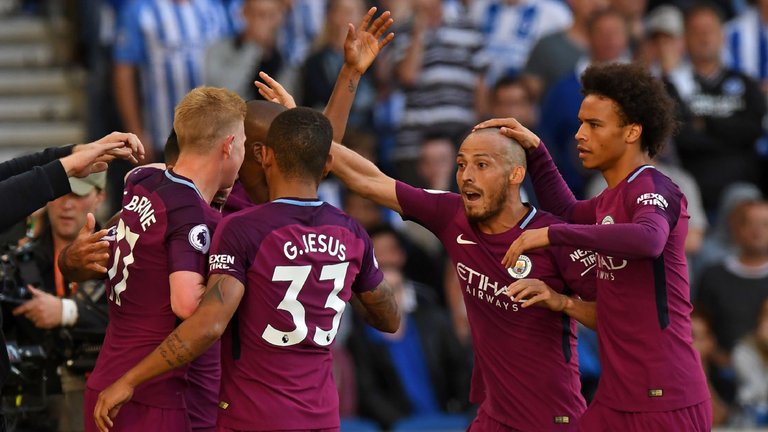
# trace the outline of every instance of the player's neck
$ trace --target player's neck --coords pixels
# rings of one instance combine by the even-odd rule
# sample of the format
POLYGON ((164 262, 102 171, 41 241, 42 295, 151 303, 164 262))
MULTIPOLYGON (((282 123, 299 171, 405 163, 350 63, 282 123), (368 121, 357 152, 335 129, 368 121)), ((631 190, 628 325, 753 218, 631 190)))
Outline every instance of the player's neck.
POLYGON ((628 153, 621 159, 620 159, 610 166, 602 170, 602 174, 606 181, 609 188, 613 188, 620 183, 635 170, 641 166, 651 164, 652 161, 648 155, 644 153, 628 153))
POLYGON ((172 169, 174 173, 187 178, 191 180, 202 196, 207 203, 211 203, 215 195, 219 188, 220 183, 219 172, 217 164, 212 164, 209 158, 204 158, 192 156, 184 157, 180 156, 176 164, 172 169))
POLYGON ((269 197, 270 201, 283 198, 317 199, 317 184, 313 182, 309 182, 300 180, 272 179, 268 179, 269 191, 269 197))
POLYGON ((522 203, 519 199, 509 199, 507 203, 498 215, 486 221, 477 223, 478 230, 486 234, 499 234, 507 231, 517 226, 530 209, 522 203))

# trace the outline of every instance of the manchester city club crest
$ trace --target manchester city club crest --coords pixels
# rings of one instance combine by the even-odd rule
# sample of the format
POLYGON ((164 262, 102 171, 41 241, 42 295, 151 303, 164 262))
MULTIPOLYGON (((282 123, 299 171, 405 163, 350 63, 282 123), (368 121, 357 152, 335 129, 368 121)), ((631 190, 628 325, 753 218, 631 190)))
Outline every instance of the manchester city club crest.
POLYGON ((532 263, 529 257, 525 255, 520 255, 516 262, 515 266, 508 269, 509 274, 516 279, 521 279, 527 277, 530 273, 532 269, 532 263))
POLYGON ((606 225, 610 224, 614 224, 614 220, 612 216, 610 215, 606 215, 602 220, 601 224, 606 225))
POLYGON ((203 253, 207 253, 209 249, 210 243, 210 233, 207 226, 204 224, 199 224, 191 229, 189 233, 188 238, 191 246, 197 250, 203 253))

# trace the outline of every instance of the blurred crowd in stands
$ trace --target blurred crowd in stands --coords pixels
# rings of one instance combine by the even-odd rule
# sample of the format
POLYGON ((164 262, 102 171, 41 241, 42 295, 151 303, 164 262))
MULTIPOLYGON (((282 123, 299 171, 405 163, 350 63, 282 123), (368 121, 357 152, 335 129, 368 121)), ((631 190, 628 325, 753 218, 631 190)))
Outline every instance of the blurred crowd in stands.
MULTIPOLYGON (((349 23, 358 23, 370 6, 393 12, 395 38, 360 82, 344 142, 376 163, 387 173, 423 188, 455 191, 455 153, 461 140, 478 121, 496 117, 514 117, 541 136, 570 187, 580 199, 597 195, 606 187, 599 173, 585 171, 578 160, 574 135, 579 126, 580 74, 590 63, 640 62, 663 80, 678 105, 679 130, 655 162, 685 192, 691 217, 687 243, 693 313, 693 338, 710 381, 716 425, 768 425, 768 122, 768 0, 721 0, 712 2, 640 0, 80 0, 73 15, 80 33, 77 58, 87 70, 88 134, 95 139, 115 129, 136 133, 157 162, 172 125, 174 105, 191 89, 202 84, 231 88, 247 100, 260 97, 253 84, 261 70, 280 81, 301 105, 322 109, 327 103, 343 60, 343 44, 349 23)), ((366 419, 385 429, 411 418, 439 415, 470 415, 468 397, 472 363, 471 341, 458 282, 439 242, 426 230, 347 191, 331 177, 320 187, 321 198, 347 211, 369 230, 381 269, 396 292, 406 322, 395 335, 383 334, 357 321, 349 309, 334 351, 343 418, 366 419)), ((579 351, 584 396, 593 395, 600 373, 595 334, 581 327, 579 351)), ((103 215, 110 215, 120 207, 122 179, 129 166, 114 164, 109 171, 103 215)), ((526 199, 535 205, 536 197, 528 186, 526 199)))

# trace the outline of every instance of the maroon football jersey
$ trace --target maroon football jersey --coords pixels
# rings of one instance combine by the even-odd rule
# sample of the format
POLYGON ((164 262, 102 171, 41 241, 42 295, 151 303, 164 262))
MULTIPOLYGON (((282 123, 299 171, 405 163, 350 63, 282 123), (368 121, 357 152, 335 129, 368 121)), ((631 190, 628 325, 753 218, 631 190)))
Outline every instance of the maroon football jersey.
POLYGON ((222 375, 219 425, 235 430, 285 430, 334 428, 339 426, 338 394, 332 375, 330 348, 334 340, 346 304, 353 292, 363 292, 376 288, 383 278, 375 262, 371 241, 361 226, 347 215, 326 203, 312 200, 280 199, 225 217, 214 237, 209 263, 210 274, 225 274, 238 279, 245 287, 243 298, 222 338, 222 375))

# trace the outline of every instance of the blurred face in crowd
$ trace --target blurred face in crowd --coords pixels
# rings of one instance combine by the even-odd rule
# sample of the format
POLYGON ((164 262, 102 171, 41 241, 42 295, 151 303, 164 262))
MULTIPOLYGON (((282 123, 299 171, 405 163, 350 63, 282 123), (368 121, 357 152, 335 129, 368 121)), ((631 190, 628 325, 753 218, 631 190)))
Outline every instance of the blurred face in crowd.
POLYGON ((344 211, 350 216, 359 222, 363 227, 367 229, 382 223, 382 210, 372 201, 350 192, 345 198, 344 203, 344 211))
POLYGON ((626 149, 625 139, 628 132, 627 128, 633 126, 624 124, 617 111, 619 109, 612 99, 595 95, 587 95, 583 101, 579 111, 578 117, 581 124, 576 134, 578 154, 584 168, 603 170, 616 164, 619 159, 623 156, 626 149))
POLYGON ((768 255, 768 203, 764 202, 753 203, 737 208, 736 212, 731 221, 731 226, 734 241, 739 247, 743 254, 750 256, 764 256, 768 255))
POLYGON ((611 0, 610 3, 611 7, 612 7, 618 11, 627 18, 639 17, 643 15, 645 12, 647 4, 647 0, 611 0))
POLYGON ((714 12, 706 10, 700 10, 687 18, 686 24, 685 39, 688 52, 691 61, 695 63, 702 62, 716 62, 720 60, 723 37, 722 26, 718 17, 714 12))
POLYGON ((454 161, 455 153, 454 146, 451 140, 447 138, 433 138, 422 143, 418 165, 418 172, 422 179, 425 180, 429 188, 445 190, 450 189, 450 183, 454 168, 454 161))
POLYGON ((376 258, 380 268, 390 267, 400 269, 405 265, 406 258, 405 253, 400 244, 396 236, 388 232, 380 232, 371 238, 376 258))
POLYGON ((365 11, 361 0, 331 0, 326 18, 327 24, 337 31, 342 41, 347 32, 347 26, 350 22, 357 26, 365 11))
POLYGON ((491 118, 507 118, 511 117, 516 119, 524 126, 528 128, 535 128, 536 122, 536 114, 531 96, 521 84, 517 83, 512 83, 496 88, 492 96, 491 107, 491 118))
POLYGON ((615 13, 606 13, 593 21, 589 33, 589 43, 592 60, 596 62, 609 62, 617 60, 626 52, 628 45, 628 30, 625 20, 619 15, 615 13))
POLYGON ((441 0, 413 0, 413 9, 414 15, 421 17, 429 27, 435 27, 441 24, 443 17, 442 12, 443 10, 441 0))
POLYGON ((47 208, 48 216, 54 236, 64 240, 71 241, 75 239, 80 229, 85 225, 87 213, 95 213, 99 205, 104 199, 104 192, 93 188, 86 196, 80 196, 74 193, 70 193, 48 203, 47 208))
POLYGON ((568 0, 574 15, 577 19, 585 20, 589 17, 596 11, 604 9, 610 5, 609 0, 568 0))
POLYGON ((285 10, 285 4, 280 0, 245 0, 243 7, 243 16, 245 23, 245 35, 246 39, 253 41, 262 45, 269 45, 274 43, 277 32, 283 21, 285 10))
POLYGON ((509 157, 510 140, 502 136, 497 129, 484 129, 472 133, 465 139, 460 148, 457 157, 457 167, 456 180, 462 196, 466 217, 473 223, 485 223, 500 215, 509 198, 513 175, 519 176, 518 186, 524 175, 524 168, 520 166, 514 166, 509 157), (522 174, 512 172, 522 168, 522 174))

